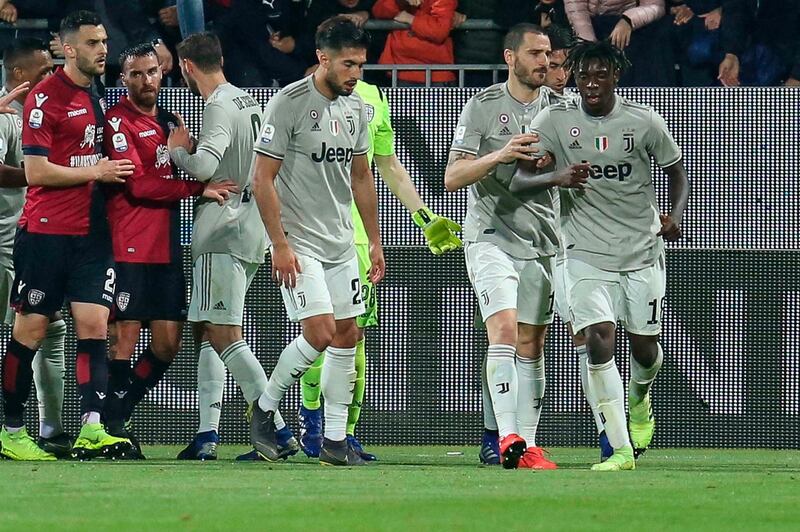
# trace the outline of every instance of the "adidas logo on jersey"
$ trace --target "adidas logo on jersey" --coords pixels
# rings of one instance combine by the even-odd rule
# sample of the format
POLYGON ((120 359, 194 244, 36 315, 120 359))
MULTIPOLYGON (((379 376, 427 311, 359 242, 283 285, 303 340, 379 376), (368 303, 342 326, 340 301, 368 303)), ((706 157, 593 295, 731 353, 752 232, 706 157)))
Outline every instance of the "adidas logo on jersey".
POLYGON ((508 127, 504 126, 500 131, 499 135, 500 134, 502 136, 508 136, 512 135, 512 133, 509 129, 508 127))
POLYGON ((214 305, 213 310, 223 311, 227 310, 225 305, 224 305, 223 301, 219 301, 214 305))
POLYGON ((576 139, 568 146, 570 150, 571 149, 582 149, 582 147, 578 140, 576 139))
POLYGON ((217 401, 219 402, 215 402, 210 405, 209 404, 209 408, 215 408, 221 410, 221 402, 217 401))
POLYGON ((311 129, 312 132, 317 132, 321 131, 321 129, 318 122, 315 122, 311 129))

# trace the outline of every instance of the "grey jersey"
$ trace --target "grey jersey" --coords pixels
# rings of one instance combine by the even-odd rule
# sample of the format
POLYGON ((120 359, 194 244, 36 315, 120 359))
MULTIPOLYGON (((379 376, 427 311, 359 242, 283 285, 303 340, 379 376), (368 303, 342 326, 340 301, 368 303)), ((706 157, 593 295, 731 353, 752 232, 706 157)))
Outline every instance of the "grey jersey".
POLYGON ((606 271, 633 271, 651 265, 663 251, 663 240, 655 235, 660 229, 659 211, 652 181, 650 159, 651 155, 662 168, 679 162, 682 156, 662 117, 650 107, 616 96, 616 104, 606 117, 592 117, 582 110, 580 99, 563 103, 545 110, 533 120, 532 129, 539 134, 539 149, 553 154, 558 168, 585 161, 592 165, 592 175, 583 191, 571 189, 561 193, 561 228, 567 256, 576 258, 606 271))
POLYGON ((232 194, 222 206, 211 200, 199 199, 195 211, 192 242, 192 254, 195 259, 201 254, 212 253, 229 254, 249 263, 264 263, 266 248, 266 234, 255 199, 252 195, 251 167, 253 162, 252 143, 259 130, 261 110, 259 103, 244 91, 226 82, 218 86, 208 99, 203 114, 203 121, 196 151, 206 151, 218 159, 219 164, 210 181, 217 182, 233 180, 239 188, 239 194, 232 194))
POLYGON ((276 188, 281 202, 281 221, 289 242, 295 251, 328 263, 344 262, 354 256, 354 235, 351 211, 352 195, 350 172, 354 156, 367 154, 369 141, 367 109, 360 97, 355 94, 330 100, 321 94, 314 85, 312 75, 287 86, 270 99, 265 109, 262 130, 255 143, 256 152, 282 161, 276 180, 276 188))
MULTIPOLYGON (((556 231, 556 214, 553 207, 555 191, 549 189, 535 194, 530 193, 512 194, 508 189, 512 177, 516 169, 516 163, 499 165, 484 178, 469 187, 467 213, 464 224, 464 238, 472 242, 487 241, 493 243, 512 256, 524 259, 555 255, 558 247, 558 239, 556 231)), ((513 136, 521 133, 528 128, 531 121, 541 110, 563 99, 547 87, 540 87, 539 98, 528 104, 522 104, 508 93, 507 83, 491 86, 472 97, 462 111, 451 147, 453 151, 463 152, 480 157, 503 148, 513 136)))
MULTIPOLYGON (((18 220, 21 214, 25 199, 26 188, 0 188, 0 264, 7 267, 11 267, 13 244, 18 220)), ((9 105, 16 110, 18 114, 0 114, 0 163, 15 167, 21 167, 23 159, 21 148, 22 123, 21 119, 23 107, 19 102, 14 101, 9 105)), ((7 92, 4 87, 0 92, 0 97, 5 96, 7 92)))

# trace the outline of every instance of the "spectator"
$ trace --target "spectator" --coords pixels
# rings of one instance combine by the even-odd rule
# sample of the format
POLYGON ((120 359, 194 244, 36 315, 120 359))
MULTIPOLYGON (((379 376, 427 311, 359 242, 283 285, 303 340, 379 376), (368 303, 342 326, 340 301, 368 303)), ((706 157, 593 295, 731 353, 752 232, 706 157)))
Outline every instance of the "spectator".
MULTIPOLYGON (((393 20, 409 25, 409 29, 395 30, 391 32, 379 60, 380 64, 454 64, 453 42, 450 36, 458 0, 377 0, 372 11, 375 18, 393 20)), ((399 71, 398 78, 404 85, 417 85, 425 83, 425 71, 399 71)), ((455 81, 456 77, 452 71, 433 71, 431 78, 433 84, 446 84, 455 81)))
POLYGON ((185 38, 194 33, 204 32, 205 28, 204 9, 202 0, 168 0, 165 6, 158 11, 158 16, 162 26, 174 28, 178 27, 182 38, 185 38))
MULTIPOLYGON (((456 64, 502 64, 503 60, 503 41, 505 29, 493 30, 473 29, 454 32, 453 36, 455 60, 456 64)), ((503 0, 459 0, 457 15, 461 13, 465 20, 474 19, 489 19, 502 26, 496 18, 503 10, 503 0)), ((467 71, 465 75, 465 86, 488 86, 494 82, 493 72, 487 71, 467 71)))
POLYGON ((760 86, 782 84, 793 86, 800 86, 800 0, 730 0, 724 7, 720 30, 720 36, 724 58, 719 66, 718 77, 722 84, 727 86, 748 85, 760 86))
POLYGON ((48 30, 21 30, 21 32, 10 32, 0 38, 0 48, 4 48, 7 43, 22 32, 25 36, 44 39, 50 43, 51 54, 55 57, 64 57, 60 42, 56 37, 61 19, 68 13, 79 10, 93 10, 94 0, 0 0, 0 20, 14 25, 18 19, 48 19, 48 30))
POLYGON ((304 28, 303 4, 289 0, 232 0, 229 9, 215 23, 215 29, 222 43, 225 60, 225 75, 235 85, 245 87, 268 86, 282 86, 302 78, 309 63, 298 48, 296 38, 302 35, 304 28))
POLYGON ((563 0, 501 0, 497 3, 499 7, 492 16, 496 23, 504 28, 509 28, 520 22, 527 22, 538 25, 546 29, 555 24, 571 32, 571 26, 565 10, 563 0))
POLYGON ((709 86, 715 84, 718 66, 722 59, 719 28, 723 14, 724 0, 672 0, 670 13, 673 17, 676 57, 676 61, 680 68, 681 86, 709 86))
POLYGON ((669 20, 664 18, 665 10, 665 0, 564 0, 565 9, 574 31, 579 38, 592 41, 609 38, 612 44, 625 51, 633 66, 623 74, 619 85, 658 86, 674 86, 674 55, 670 46, 665 46, 671 30, 669 20))

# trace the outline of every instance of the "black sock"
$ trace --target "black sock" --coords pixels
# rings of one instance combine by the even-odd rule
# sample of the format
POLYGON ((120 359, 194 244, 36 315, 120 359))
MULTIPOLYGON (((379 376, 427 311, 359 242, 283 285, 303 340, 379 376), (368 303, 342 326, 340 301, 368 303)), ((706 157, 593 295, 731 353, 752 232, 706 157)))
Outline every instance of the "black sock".
POLYGON ((19 343, 12 337, 7 347, 6 354, 2 362, 0 373, 2 377, 2 386, 6 426, 16 428, 24 426, 24 413, 25 405, 29 397, 33 379, 32 362, 36 352, 19 343))
POLYGON ((157 358, 149 346, 148 346, 139 358, 133 368, 131 376, 131 382, 126 403, 126 418, 129 418, 135 408, 149 391, 156 386, 170 366, 170 362, 165 362, 157 358))
POLYGON ((114 427, 121 426, 125 420, 125 410, 124 406, 129 389, 131 376, 131 368, 129 360, 111 360, 108 364, 108 371, 109 375, 108 384, 108 395, 106 399, 104 414, 104 418, 107 426, 114 427))
POLYGON ((92 339, 78 339, 77 344, 77 352, 76 373, 80 403, 81 416, 91 412, 103 413, 106 396, 108 381, 108 366, 106 340, 92 339))

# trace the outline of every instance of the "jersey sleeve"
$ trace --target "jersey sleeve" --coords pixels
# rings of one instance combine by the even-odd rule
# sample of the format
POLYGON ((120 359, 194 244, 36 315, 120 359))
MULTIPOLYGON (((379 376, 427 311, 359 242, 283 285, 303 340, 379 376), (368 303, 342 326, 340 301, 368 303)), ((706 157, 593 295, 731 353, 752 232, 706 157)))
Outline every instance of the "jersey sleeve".
POLYGON ((389 105, 385 95, 381 93, 381 101, 380 108, 375 110, 376 116, 375 118, 379 120, 375 135, 373 142, 374 154, 380 156, 390 156, 394 154, 394 132, 391 122, 389 105))
POLYGON ((214 102, 206 106, 203 113, 203 122, 198 141, 197 151, 203 150, 210 153, 219 160, 221 160, 225 152, 230 145, 232 136, 230 118, 221 104, 214 102))
POLYGON ((263 124, 254 145, 254 152, 281 160, 285 157, 294 129, 294 114, 288 104, 288 99, 281 92, 271 98, 265 108, 262 120, 263 124))
POLYGON ((655 160, 658 165, 663 168, 669 167, 682 159, 682 151, 675 141, 664 120, 657 112, 651 111, 651 123, 646 135, 645 146, 647 151, 655 160))
POLYGON ((450 149, 474 155, 478 155, 483 134, 482 121, 480 115, 480 110, 477 100, 473 97, 467 103, 461 113, 458 122, 455 133, 450 149))
POLYGON ((357 134, 356 143, 354 150, 354 155, 364 155, 368 153, 370 148, 369 119, 366 104, 362 101, 360 109, 359 126, 359 130, 357 134))
POLYGON ((7 150, 5 158, 6 164, 17 167, 22 167, 23 160, 21 130, 21 118, 17 115, 11 115, 8 120, 12 127, 11 132, 6 140, 7 150))
POLYGON ((540 150, 534 156, 541 157, 549 152, 558 158, 557 141, 557 134, 552 122, 550 109, 546 108, 535 116, 530 126, 531 133, 537 134, 540 140, 532 145, 540 150))
POLYGON ((26 99, 23 112, 23 124, 22 147, 24 155, 43 156, 48 156, 52 145, 54 128, 56 127, 56 117, 51 110, 53 106, 46 97, 37 106, 37 96, 40 101, 44 95, 31 92, 26 99))

